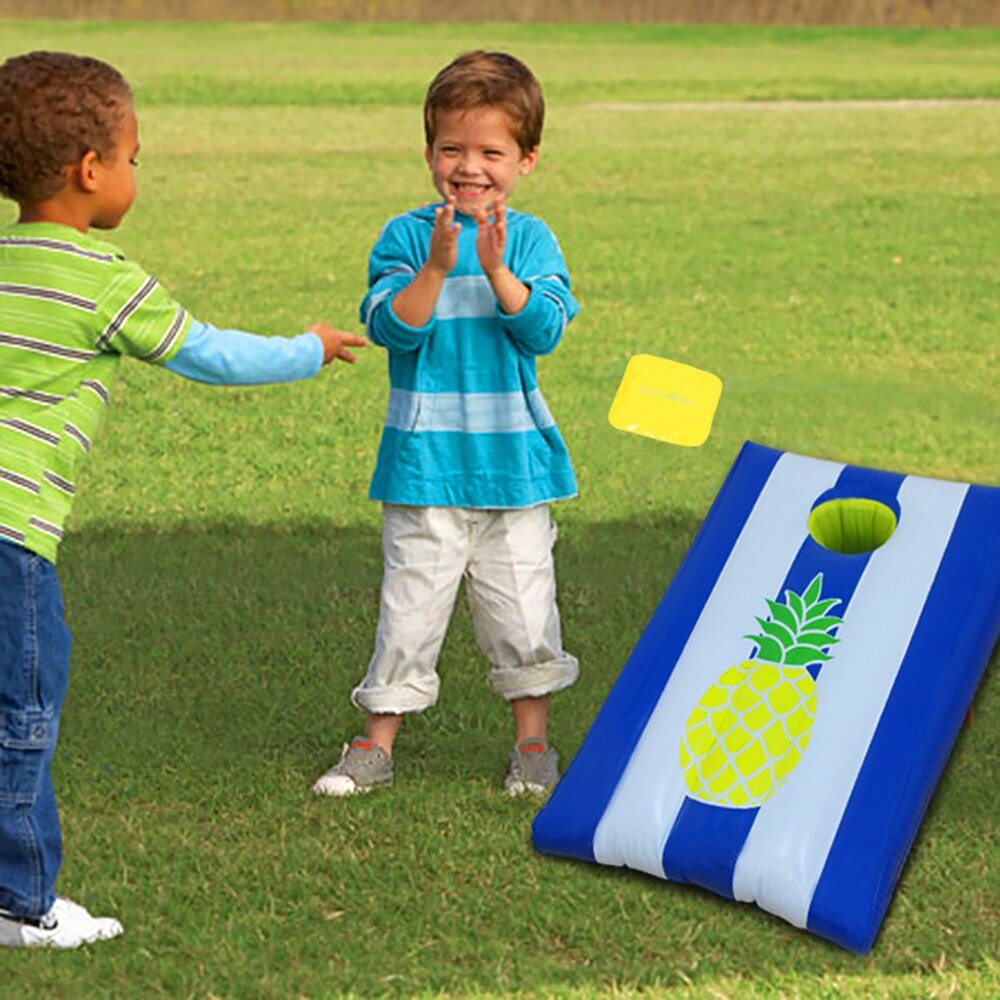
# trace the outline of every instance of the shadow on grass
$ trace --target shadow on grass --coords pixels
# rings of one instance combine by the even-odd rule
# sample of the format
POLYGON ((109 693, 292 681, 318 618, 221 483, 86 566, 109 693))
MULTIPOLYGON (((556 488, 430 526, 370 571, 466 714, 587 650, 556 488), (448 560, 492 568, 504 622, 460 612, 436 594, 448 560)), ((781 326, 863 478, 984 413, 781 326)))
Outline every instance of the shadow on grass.
MULTIPOLYGON (((122 750, 135 738, 139 757, 155 755, 161 744, 182 757, 185 744, 204 743, 220 765, 257 752, 308 768, 361 721, 347 700, 370 656, 377 618, 381 565, 380 542, 376 528, 318 522, 263 526, 203 521, 160 531, 153 528, 89 528, 70 538, 59 566, 74 640, 72 700, 67 711, 69 732, 85 725, 88 742, 122 750), (129 720, 131 734, 121 733, 123 719, 129 720)), ((576 751, 695 535, 699 523, 690 513, 666 510, 632 520, 593 524, 561 518, 557 556, 564 643, 582 661, 580 682, 553 700, 553 733, 566 757, 576 751)), ((464 600, 460 598, 441 658, 442 692, 440 704, 408 727, 426 739, 430 756, 473 733, 489 741, 508 731, 509 721, 486 684, 486 664, 476 645, 464 600)), ((987 726, 995 698, 987 679, 978 695, 975 737, 987 726)))
MULTIPOLYGON (((348 703, 349 692, 363 674, 370 654, 377 620, 381 564, 380 541, 376 527, 310 522, 276 526, 200 521, 170 527, 89 527, 70 537, 61 556, 60 571, 74 642, 71 700, 67 708, 67 739, 85 728, 88 743, 117 758, 133 750, 135 758, 155 759, 166 750, 178 764, 196 743, 215 767, 261 752, 309 768, 359 724, 360 716, 348 703)), ((564 640, 584 665, 581 683, 558 699, 557 737, 569 753, 579 744, 693 537, 698 524, 689 514, 666 511, 631 522, 590 524, 561 519, 557 557, 564 640)), ((460 599, 440 663, 443 685, 440 706, 409 728, 445 740, 466 731, 506 730, 510 723, 486 684, 486 665, 475 644, 464 599, 460 599)))

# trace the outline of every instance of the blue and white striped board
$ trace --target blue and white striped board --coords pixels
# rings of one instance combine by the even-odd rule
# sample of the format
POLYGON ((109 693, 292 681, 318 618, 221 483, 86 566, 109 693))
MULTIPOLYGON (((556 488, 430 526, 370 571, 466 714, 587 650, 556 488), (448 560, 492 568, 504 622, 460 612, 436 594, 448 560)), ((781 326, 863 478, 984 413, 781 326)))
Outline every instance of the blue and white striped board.
POLYGON ((1000 632, 1000 489, 896 474, 799 456, 746 442, 694 542, 568 770, 532 825, 535 849, 612 866, 625 866, 673 881, 692 883, 761 908, 853 951, 866 952, 873 945, 912 841, 1000 632), (763 600, 806 588, 822 572, 824 592, 843 601, 834 613, 844 618, 832 661, 815 668, 816 710, 811 739, 799 763, 775 793, 754 808, 721 807, 692 798, 682 773, 678 751, 692 707, 727 667, 750 658, 756 647, 744 635, 767 609, 763 600), (842 555, 815 542, 806 523, 819 502, 840 497, 869 498, 891 507, 898 526, 884 545, 864 554, 842 555))

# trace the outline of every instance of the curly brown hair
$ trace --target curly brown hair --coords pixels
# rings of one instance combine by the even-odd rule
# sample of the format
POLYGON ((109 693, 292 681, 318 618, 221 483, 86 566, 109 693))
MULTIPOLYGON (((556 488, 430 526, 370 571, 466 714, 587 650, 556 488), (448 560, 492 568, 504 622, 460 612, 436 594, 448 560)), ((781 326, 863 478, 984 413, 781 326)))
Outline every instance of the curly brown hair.
POLYGON ((21 203, 44 200, 57 193, 64 183, 63 170, 91 150, 103 159, 111 155, 133 95, 124 77, 114 68, 98 59, 66 53, 38 51, 10 58, 0 66, 0 195, 21 203))
POLYGON ((507 53, 476 50, 460 55, 438 73, 429 86, 424 105, 424 125, 427 144, 432 146, 436 132, 436 116, 439 111, 464 110, 486 107, 499 109, 508 115, 514 127, 514 134, 522 153, 528 154, 540 144, 544 115, 544 102, 540 85, 531 70, 521 61, 507 53))

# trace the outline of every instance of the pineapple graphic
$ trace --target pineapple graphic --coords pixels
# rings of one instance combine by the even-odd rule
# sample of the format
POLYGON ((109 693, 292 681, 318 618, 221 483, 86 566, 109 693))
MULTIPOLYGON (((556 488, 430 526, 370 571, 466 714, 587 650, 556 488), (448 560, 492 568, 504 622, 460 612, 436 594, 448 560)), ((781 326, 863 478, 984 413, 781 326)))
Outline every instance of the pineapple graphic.
POLYGON ((705 693, 688 718, 680 745, 680 766, 691 797, 708 803, 733 808, 756 808, 768 799, 783 783, 798 764, 809 743, 817 702, 815 683, 807 667, 833 659, 825 650, 840 641, 829 633, 844 621, 828 613, 840 600, 821 597, 823 574, 818 574, 801 595, 786 589, 784 603, 768 600, 769 619, 757 618, 761 633, 743 636, 756 643, 757 656, 729 668, 705 693))

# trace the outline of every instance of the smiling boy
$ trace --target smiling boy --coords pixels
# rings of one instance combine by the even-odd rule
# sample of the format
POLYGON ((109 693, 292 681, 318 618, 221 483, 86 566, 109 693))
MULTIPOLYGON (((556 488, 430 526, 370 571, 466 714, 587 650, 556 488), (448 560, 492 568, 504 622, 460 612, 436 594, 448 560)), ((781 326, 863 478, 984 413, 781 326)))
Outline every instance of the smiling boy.
POLYGON ((474 51, 458 57, 433 79, 424 104, 425 157, 441 203, 407 212, 385 225, 370 257, 368 291, 360 310, 371 340, 387 349, 391 396, 369 496, 383 503, 384 573, 374 655, 351 701, 367 713, 366 733, 346 746, 341 760, 313 785, 318 794, 342 796, 393 783, 392 747, 404 715, 431 707, 438 697, 437 661, 460 583, 465 579, 477 641, 490 663, 492 688, 511 705, 516 739, 504 785, 510 795, 547 792, 557 780, 557 757, 546 741, 549 695, 575 682, 578 661, 562 648, 552 552, 555 535, 548 504, 576 495, 576 482, 567 451, 537 384, 535 357, 552 353, 579 308, 570 291, 569 275, 556 239, 542 220, 505 207, 519 180, 537 167, 544 112, 540 85, 525 64, 505 53, 474 51))

